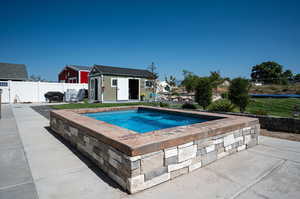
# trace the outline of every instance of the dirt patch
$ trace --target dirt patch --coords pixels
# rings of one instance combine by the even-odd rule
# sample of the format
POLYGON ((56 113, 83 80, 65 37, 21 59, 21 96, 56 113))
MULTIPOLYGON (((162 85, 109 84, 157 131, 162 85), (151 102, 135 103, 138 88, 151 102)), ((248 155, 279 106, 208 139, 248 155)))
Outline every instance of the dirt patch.
POLYGON ((283 139, 294 141, 296 141, 300 142, 300 134, 290 133, 283 132, 269 131, 265 129, 261 129, 261 135, 266 136, 278 138, 283 139))

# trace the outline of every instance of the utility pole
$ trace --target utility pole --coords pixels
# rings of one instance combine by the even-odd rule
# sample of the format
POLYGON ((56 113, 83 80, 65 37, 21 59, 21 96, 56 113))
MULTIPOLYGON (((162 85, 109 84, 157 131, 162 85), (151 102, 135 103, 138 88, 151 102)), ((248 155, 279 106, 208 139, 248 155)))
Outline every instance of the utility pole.
POLYGON ((154 95, 154 101, 156 101, 156 95, 157 85, 158 73, 156 72, 157 68, 154 63, 153 61, 148 67, 148 70, 151 72, 152 76, 150 79, 152 83, 152 93, 153 91, 152 95, 154 95))

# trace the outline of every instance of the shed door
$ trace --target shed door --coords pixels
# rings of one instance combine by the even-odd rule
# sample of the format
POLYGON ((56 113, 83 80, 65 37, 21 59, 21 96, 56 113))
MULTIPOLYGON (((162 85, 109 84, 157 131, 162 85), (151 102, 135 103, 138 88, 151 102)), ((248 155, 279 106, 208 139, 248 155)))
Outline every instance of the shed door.
POLYGON ((98 78, 96 78, 95 81, 94 94, 94 100, 97 101, 98 101, 98 78))
POLYGON ((128 100, 129 95, 128 82, 128 78, 118 78, 117 87, 118 91, 117 92, 117 100, 128 100))
POLYGON ((89 90, 90 88, 89 93, 89 98, 90 100, 94 100, 94 88, 95 84, 94 81, 96 81, 92 78, 90 79, 89 90))

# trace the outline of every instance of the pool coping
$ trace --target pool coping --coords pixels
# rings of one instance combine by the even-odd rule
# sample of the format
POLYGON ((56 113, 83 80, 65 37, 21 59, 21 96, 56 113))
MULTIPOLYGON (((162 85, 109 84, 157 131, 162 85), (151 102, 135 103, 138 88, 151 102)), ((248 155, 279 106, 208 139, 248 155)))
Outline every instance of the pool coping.
POLYGON ((259 120, 256 118, 252 118, 240 116, 203 112, 165 108, 160 107, 144 106, 139 105, 137 106, 107 107, 103 108, 66 109, 60 110, 54 110, 50 112, 50 118, 56 117, 68 123, 91 136, 115 148, 129 156, 135 156, 142 155, 179 145, 196 140, 217 136, 222 134, 252 125, 259 124, 259 120), (82 115, 84 113, 89 113, 124 110, 137 109, 141 108, 160 111, 200 116, 203 118, 219 118, 217 119, 185 126, 179 126, 140 134, 136 132, 123 128, 101 121, 82 115))

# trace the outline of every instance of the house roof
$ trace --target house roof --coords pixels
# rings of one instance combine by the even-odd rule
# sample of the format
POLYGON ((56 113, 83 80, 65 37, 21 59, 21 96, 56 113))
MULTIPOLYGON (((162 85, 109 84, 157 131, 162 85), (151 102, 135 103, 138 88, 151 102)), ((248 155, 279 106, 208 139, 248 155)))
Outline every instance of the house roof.
POLYGON ((90 71, 92 67, 88 66, 84 66, 74 65, 69 65, 65 66, 68 67, 78 71, 81 70, 83 70, 90 71))
POLYGON ((126 68, 109 66, 99 65, 94 65, 93 70, 94 68, 95 72, 92 71, 91 73, 97 73, 98 72, 103 75, 111 75, 122 76, 139 77, 143 77, 148 78, 152 76, 152 74, 151 72, 147 70, 139 69, 126 68))
POLYGON ((28 79, 28 75, 26 67, 24 64, 18 64, 4 63, 0 63, 0 79, 7 80, 26 80, 28 79))

